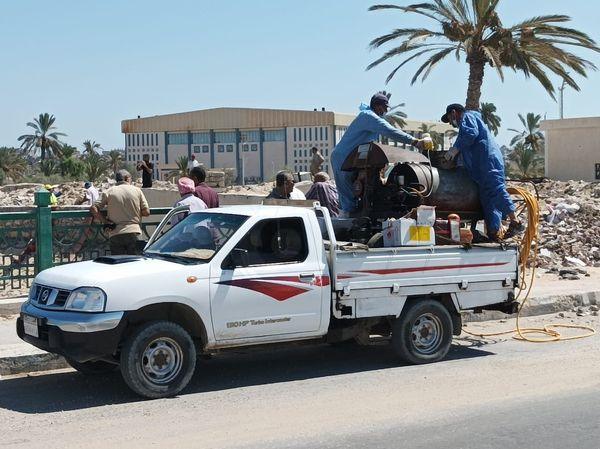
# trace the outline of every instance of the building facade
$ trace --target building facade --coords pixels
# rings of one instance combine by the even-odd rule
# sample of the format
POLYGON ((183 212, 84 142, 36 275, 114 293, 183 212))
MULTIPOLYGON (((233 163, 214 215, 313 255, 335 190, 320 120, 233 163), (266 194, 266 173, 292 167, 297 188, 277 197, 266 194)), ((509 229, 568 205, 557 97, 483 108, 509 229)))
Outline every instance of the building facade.
MULTIPOLYGON (((329 111, 310 111, 234 108, 218 108, 182 113, 140 118, 122 121, 121 127, 125 137, 125 160, 136 163, 147 153, 155 166, 155 179, 165 179, 168 173, 177 168, 178 158, 195 156, 196 160, 208 168, 235 168, 240 181, 242 176, 248 182, 269 181, 280 170, 286 168, 295 172, 309 171, 312 147, 318 148, 324 157, 323 170, 333 174, 330 162, 331 152, 355 116, 348 114, 340 114, 329 111)), ((404 131, 418 137, 421 124, 435 125, 442 132, 448 131, 448 125, 440 123, 408 121, 404 131)))
POLYGON ((546 120, 541 123, 541 128, 545 133, 545 175, 549 178, 564 181, 573 180, 600 181, 600 117, 563 119, 555 120, 546 120))

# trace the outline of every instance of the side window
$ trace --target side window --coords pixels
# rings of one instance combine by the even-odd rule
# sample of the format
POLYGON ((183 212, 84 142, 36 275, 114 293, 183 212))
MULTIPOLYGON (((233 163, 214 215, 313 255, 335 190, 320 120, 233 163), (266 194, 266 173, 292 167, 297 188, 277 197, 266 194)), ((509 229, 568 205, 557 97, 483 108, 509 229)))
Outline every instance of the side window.
POLYGON ((247 251, 248 265, 261 265, 304 262, 308 255, 308 247, 304 224, 301 218, 297 217, 293 218, 270 219, 261 221, 255 224, 242 240, 236 245, 236 249, 241 249, 247 251))

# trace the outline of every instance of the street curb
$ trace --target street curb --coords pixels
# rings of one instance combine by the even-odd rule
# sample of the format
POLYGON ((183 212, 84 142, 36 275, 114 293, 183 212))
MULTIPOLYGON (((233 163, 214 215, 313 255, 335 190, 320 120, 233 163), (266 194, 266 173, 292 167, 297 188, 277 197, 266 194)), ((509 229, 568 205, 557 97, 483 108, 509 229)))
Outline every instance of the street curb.
MULTIPOLYGON (((548 314, 564 311, 569 311, 577 307, 600 304, 600 290, 595 291, 558 295, 547 295, 533 298, 529 298, 520 315, 524 317, 548 314)), ((476 314, 468 312, 462 314, 463 322, 478 322, 492 320, 516 318, 516 314, 508 315, 500 312, 492 311, 483 311, 482 313, 476 314)))
POLYGON ((49 370, 65 368, 69 366, 65 359, 61 356, 49 353, 38 353, 34 354, 0 358, 0 377, 2 376, 49 370))
POLYGON ((19 298, 0 299, 0 315, 12 315, 19 314, 21 306, 28 298, 26 297, 17 297, 19 298))
MULTIPOLYGON (((528 303, 522 312, 522 316, 534 316, 554 313, 562 311, 569 311, 577 307, 593 305, 600 305, 600 290, 588 292, 562 295, 547 295, 529 299, 528 303)), ((35 354, 0 358, 0 376, 52 370, 70 367, 62 356, 46 353, 35 354)), ((479 314, 468 312, 462 314, 463 322, 479 322, 483 321, 516 318, 516 314, 510 315, 493 311, 484 311, 479 314)), ((21 303, 27 298, 20 298, 11 304, 6 304, 5 308, 0 307, 0 314, 9 314, 4 310, 14 310, 13 314, 19 313, 21 303)))

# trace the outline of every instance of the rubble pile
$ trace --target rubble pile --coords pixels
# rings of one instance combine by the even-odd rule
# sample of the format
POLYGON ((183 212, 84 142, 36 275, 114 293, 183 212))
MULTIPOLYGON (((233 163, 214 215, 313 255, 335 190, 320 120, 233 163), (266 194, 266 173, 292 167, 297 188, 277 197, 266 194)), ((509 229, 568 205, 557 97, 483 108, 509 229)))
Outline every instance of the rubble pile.
MULTIPOLYGON (((581 181, 572 181, 564 182, 547 180, 536 184, 540 205, 540 244, 538 262, 538 266, 550 270, 565 279, 576 279, 585 274, 583 268, 587 266, 600 267, 600 183, 593 183, 581 181)), ((531 184, 517 184, 531 190, 535 190, 531 184)))

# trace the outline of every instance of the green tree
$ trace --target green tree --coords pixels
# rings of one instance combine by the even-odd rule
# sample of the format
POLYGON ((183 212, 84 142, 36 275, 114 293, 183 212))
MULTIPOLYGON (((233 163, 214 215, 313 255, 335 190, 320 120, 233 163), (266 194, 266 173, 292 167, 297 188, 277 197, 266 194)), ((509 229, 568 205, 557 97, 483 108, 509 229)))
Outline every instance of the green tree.
POLYGON ((543 173, 543 158, 530 147, 522 143, 518 143, 508 155, 509 165, 509 175, 525 178, 529 178, 539 176, 543 173))
POLYGON ((64 144, 62 148, 62 154, 58 166, 61 176, 65 177, 78 178, 82 175, 83 171, 83 164, 78 157, 78 153, 77 149, 73 146, 66 144, 64 144))
POLYGON ((83 160, 83 172, 85 176, 87 181, 95 182, 107 173, 110 167, 110 163, 107 158, 100 154, 96 152, 92 152, 87 154, 83 160))
POLYGON ((123 160, 121 151, 116 149, 112 149, 114 150, 109 151, 106 155, 109 161, 112 172, 115 173, 121 168, 123 164, 123 160))
POLYGON ((496 137, 498 135, 499 129, 501 125, 501 119, 496 113, 497 109, 495 105, 492 103, 481 102, 481 112, 483 121, 493 133, 496 137))
POLYGON ((41 159, 45 160, 48 154, 56 156, 60 156, 61 153, 62 143, 58 137, 66 136, 66 134, 54 131, 57 129, 54 125, 55 117, 47 113, 42 113, 38 118, 34 118, 34 122, 29 122, 26 124, 34 130, 34 134, 25 134, 18 137, 18 141, 21 141, 21 148, 27 152, 33 154, 40 150, 41 154, 41 159))
POLYGON ((172 180, 177 179, 181 177, 185 177, 189 175, 188 168, 187 169, 188 163, 188 156, 180 156, 176 161, 177 168, 168 172, 166 176, 167 180, 172 180))
POLYGON ((584 33, 561 25, 571 20, 569 16, 556 14, 534 17, 508 27, 504 26, 496 10, 500 0, 433 0, 433 1, 403 6, 385 4, 371 6, 368 10, 398 10, 405 13, 417 14, 436 22, 437 28, 402 28, 396 29, 371 41, 370 48, 376 49, 389 43, 399 43, 369 65, 367 70, 393 58, 404 57, 388 76, 386 82, 390 81, 401 67, 414 59, 427 55, 428 59, 417 69, 411 81, 412 85, 420 78, 424 81, 435 66, 448 56, 453 54, 459 61, 462 56, 469 67, 468 86, 466 100, 466 109, 478 109, 486 64, 496 69, 500 79, 504 79, 503 68, 508 68, 538 80, 546 91, 554 98, 555 89, 549 77, 550 72, 562 78, 569 86, 578 91, 579 87, 568 71, 573 71, 582 76, 586 76, 586 70, 596 68, 591 62, 568 51, 563 47, 581 47, 600 52, 594 40, 584 33))
POLYGON ((99 151, 98 150, 102 149, 100 144, 90 140, 87 140, 83 142, 84 150, 82 151, 86 154, 96 153, 99 151))
POLYGON ((7 177, 16 182, 20 180, 25 172, 27 167, 26 161, 18 150, 14 148, 0 147, 0 171, 1 173, 0 178, 4 181, 7 177))
POLYGON ((42 160, 40 161, 40 165, 39 167, 41 172, 45 177, 49 177, 57 172, 58 164, 56 160, 54 159, 45 159, 47 160, 42 160))
POLYGON ((543 154, 545 140, 543 132, 540 129, 540 125, 542 118, 541 114, 528 113, 525 117, 521 114, 517 114, 523 126, 523 130, 511 129, 508 130, 517 134, 510 141, 511 146, 522 144, 526 147, 531 149, 538 154, 543 154))

